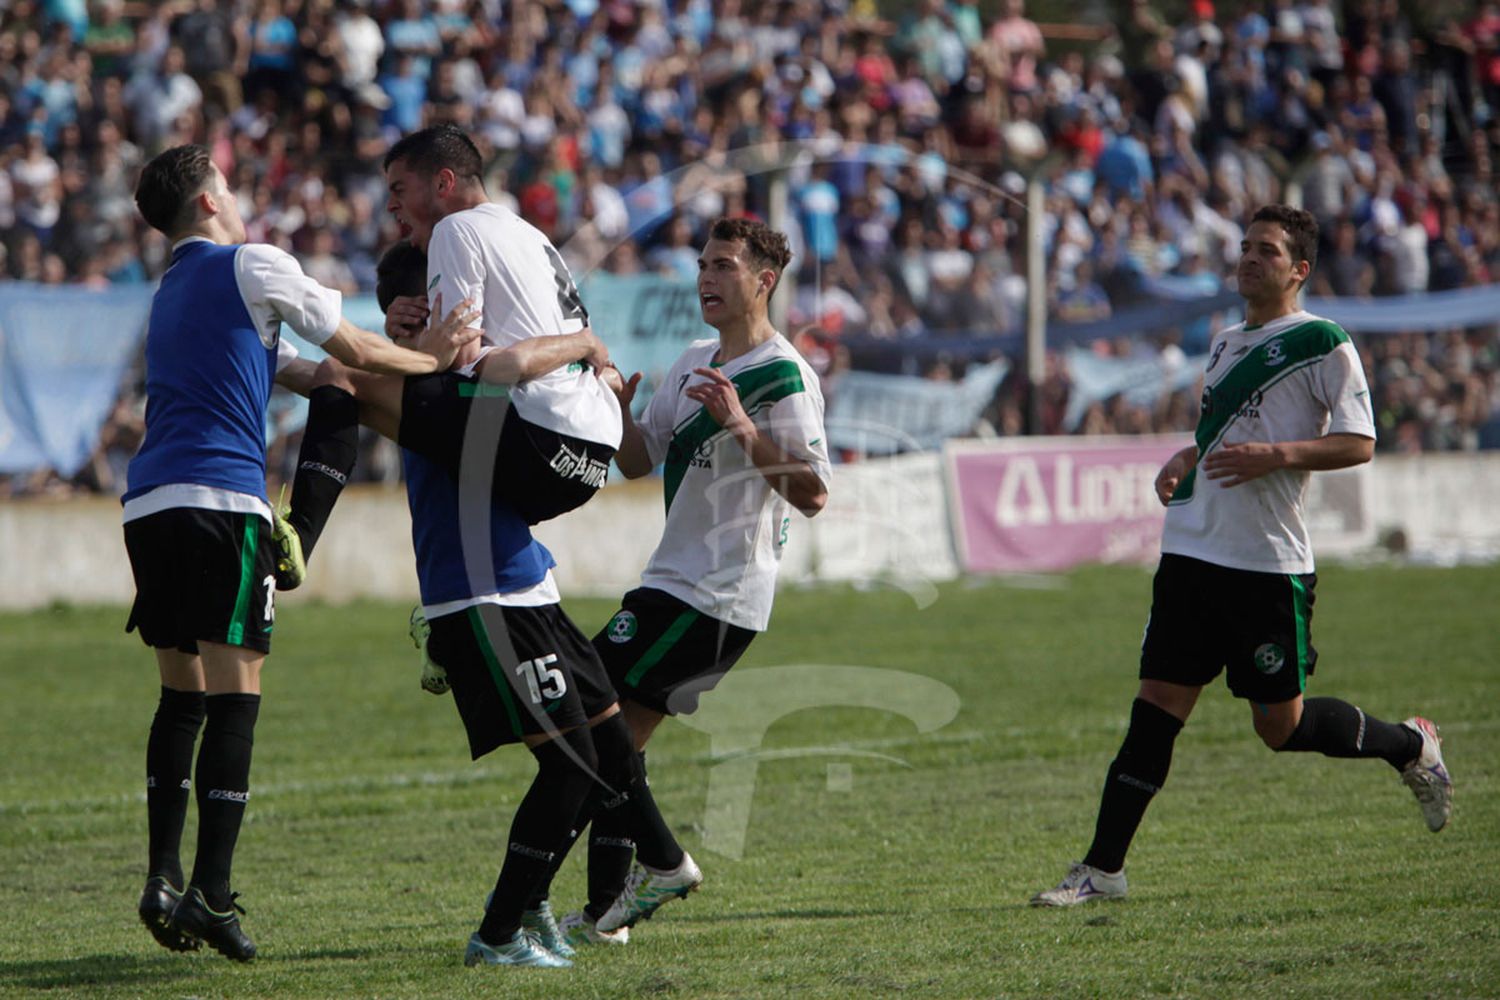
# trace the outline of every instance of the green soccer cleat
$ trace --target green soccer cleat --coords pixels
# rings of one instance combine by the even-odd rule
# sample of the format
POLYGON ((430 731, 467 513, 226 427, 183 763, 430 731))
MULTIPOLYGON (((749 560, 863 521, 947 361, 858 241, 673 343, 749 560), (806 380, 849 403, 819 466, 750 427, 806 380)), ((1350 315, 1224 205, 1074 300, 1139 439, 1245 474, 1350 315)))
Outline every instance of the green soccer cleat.
POLYGON ((446 672, 442 667, 432 662, 427 654, 427 643, 432 629, 424 615, 421 606, 413 607, 409 620, 409 635, 417 649, 422 653, 422 664, 420 684, 423 690, 435 695, 448 694, 450 687, 446 672))
POLYGON ((703 881, 703 875, 691 857, 684 852, 683 860, 674 871, 659 871, 637 864, 627 877, 623 890, 605 913, 596 923, 596 931, 611 932, 623 927, 630 927, 640 920, 649 918, 664 904, 673 899, 681 899, 699 888, 703 881))
POLYGON ((296 589, 306 580, 307 570, 300 537, 297 531, 287 519, 291 506, 285 501, 286 487, 283 486, 276 506, 273 511, 273 524, 272 541, 276 548, 275 575, 275 586, 278 591, 288 591, 296 589))
POLYGON ((482 965, 507 965, 552 968, 566 968, 572 966, 572 962, 549 951, 534 937, 523 930, 517 930, 510 941, 498 946, 492 946, 483 941, 477 932, 469 939, 464 956, 464 966, 471 967, 482 965))

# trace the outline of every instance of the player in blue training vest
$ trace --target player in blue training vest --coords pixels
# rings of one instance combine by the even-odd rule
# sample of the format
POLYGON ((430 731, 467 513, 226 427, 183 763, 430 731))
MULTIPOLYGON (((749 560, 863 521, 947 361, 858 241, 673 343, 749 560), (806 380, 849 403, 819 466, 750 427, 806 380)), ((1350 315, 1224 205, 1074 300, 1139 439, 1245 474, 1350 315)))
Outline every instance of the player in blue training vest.
POLYGON ((146 438, 129 467, 123 514, 125 539, 138 592, 127 624, 156 652, 162 689, 147 746, 148 877, 137 911, 158 942, 174 951, 196 950, 203 941, 234 960, 249 961, 257 950, 239 925, 230 879, 231 861, 246 802, 253 735, 260 702, 259 672, 270 645, 277 574, 275 519, 265 494, 264 412, 277 371, 296 355, 278 336, 282 322, 351 365, 397 374, 438 370, 462 341, 471 316, 462 306, 421 336, 426 353, 401 348, 342 319, 340 295, 305 276, 293 257, 274 247, 244 244, 245 228, 224 178, 201 146, 181 146, 162 153, 145 167, 135 196, 142 216, 173 241, 172 262, 153 301, 146 346, 146 438), (198 841, 192 877, 185 885, 179 849, 188 803, 194 748, 200 726, 204 729, 197 765, 198 841))

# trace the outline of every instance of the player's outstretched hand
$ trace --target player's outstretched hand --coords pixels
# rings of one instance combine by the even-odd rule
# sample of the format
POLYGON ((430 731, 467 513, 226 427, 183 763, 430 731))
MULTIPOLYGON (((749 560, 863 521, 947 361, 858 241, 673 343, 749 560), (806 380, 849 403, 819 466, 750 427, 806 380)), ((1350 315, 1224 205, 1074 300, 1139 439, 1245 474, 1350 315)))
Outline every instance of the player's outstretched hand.
POLYGON ((463 300, 444 316, 442 311, 442 297, 440 292, 434 300, 429 323, 417 340, 416 349, 433 356, 438 361, 438 370, 443 371, 450 367, 459 350, 464 346, 479 337, 483 331, 478 327, 469 325, 481 315, 472 308, 472 299, 463 300), (443 314, 441 322, 434 318, 443 314))
POLYGON ((684 394, 702 405, 720 426, 732 432, 737 428, 751 423, 741 404, 735 384, 717 368, 696 368, 693 372, 708 381, 688 386, 684 394))
POLYGON ((427 298, 424 294, 416 296, 397 296, 391 302, 385 314, 385 332, 388 338, 396 340, 418 336, 428 323, 429 312, 427 298))

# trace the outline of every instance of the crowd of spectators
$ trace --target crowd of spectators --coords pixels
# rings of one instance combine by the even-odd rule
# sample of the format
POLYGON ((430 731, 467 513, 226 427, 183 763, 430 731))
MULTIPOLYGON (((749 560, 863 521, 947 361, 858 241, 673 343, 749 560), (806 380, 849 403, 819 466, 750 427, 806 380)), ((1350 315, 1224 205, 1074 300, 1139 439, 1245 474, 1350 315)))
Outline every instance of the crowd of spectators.
MULTIPOLYGON (((1026 177, 1043 181, 1046 310, 1054 321, 1103 320, 1165 285, 1211 293, 1226 287, 1245 221, 1259 203, 1296 200, 1320 217, 1325 239, 1313 293, 1369 297, 1500 282, 1500 204, 1494 158, 1500 151, 1500 4, 1480 2, 1445 20, 1393 0, 1129 0, 1082 23, 1036 24, 1020 0, 925 0, 876 8, 872 0, 275 0, 8 0, 0 17, 0 271, 22 281, 92 285, 153 281, 169 249, 133 212, 133 180, 146 157, 183 141, 207 144, 241 201, 252 239, 288 248, 318 280, 351 294, 372 289, 375 258, 396 236, 385 211, 381 156, 397 136, 428 123, 453 122, 471 131, 485 155, 488 190, 552 236, 575 270, 691 276, 707 222, 724 213, 768 215, 783 189, 797 257, 788 320, 836 369, 846 340, 986 335, 1017 330, 1025 314, 1026 177)), ((1500 401, 1494 329, 1369 338, 1363 343, 1390 448, 1472 447, 1500 401)), ((1167 399, 1144 410, 1113 399, 1088 412, 1087 431, 1183 429, 1195 418, 1191 401, 1167 399)), ((1012 377, 989 415, 996 429, 1056 432, 1061 425, 1016 423, 1029 387, 1012 377)), ((1070 378, 1062 358, 1051 358, 1041 413, 1060 412, 1070 378)), ((1166 333, 1171 349, 1199 350, 1218 318, 1166 333)), ((1155 350, 1151 339, 1100 340, 1100 352, 1155 350)), ((925 366, 932 378, 961 376, 966 354, 925 366)), ((1072 21, 1078 6, 1057 4, 1052 19, 1072 21)))

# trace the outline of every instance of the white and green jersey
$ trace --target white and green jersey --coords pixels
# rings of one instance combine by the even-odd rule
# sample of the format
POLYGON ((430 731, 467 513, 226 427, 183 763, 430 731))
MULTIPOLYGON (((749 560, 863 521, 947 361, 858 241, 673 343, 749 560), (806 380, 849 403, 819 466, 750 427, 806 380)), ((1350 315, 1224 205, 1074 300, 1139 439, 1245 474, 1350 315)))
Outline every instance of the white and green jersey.
MULTIPOLYGON (((1252 442, 1273 443, 1315 439, 1334 432, 1376 437, 1368 387, 1359 356, 1344 330, 1328 320, 1300 311, 1256 327, 1231 326, 1216 337, 1205 374, 1201 413, 1196 433, 1199 461, 1219 447, 1252 442)), ((1197 466, 1182 481, 1171 500, 1165 523, 1161 551, 1188 556, 1235 569, 1294 574, 1313 572, 1314 559, 1302 511, 1309 471, 1280 470, 1232 488, 1205 477, 1197 466)))
MULTIPOLYGON (((739 444, 684 389, 704 381, 693 369, 711 367, 720 342, 715 339, 694 342, 672 366, 638 422, 652 463, 664 463, 666 523, 661 541, 643 573, 641 585, 666 591, 706 615, 740 627, 763 631, 768 625, 780 557, 794 532, 793 509, 771 486, 739 444)), ((831 472, 823 422, 824 405, 816 375, 786 339, 779 335, 723 365, 720 370, 735 383, 744 409, 759 429, 791 455, 809 464, 826 486, 831 472)))

